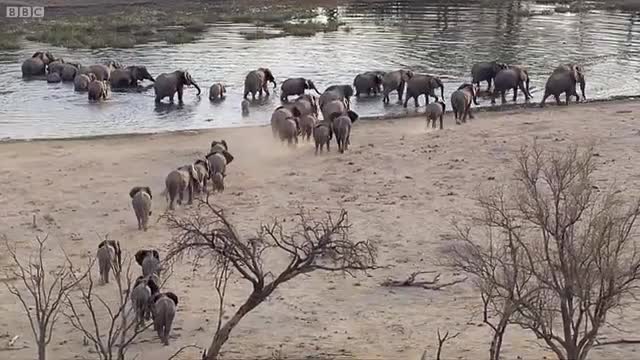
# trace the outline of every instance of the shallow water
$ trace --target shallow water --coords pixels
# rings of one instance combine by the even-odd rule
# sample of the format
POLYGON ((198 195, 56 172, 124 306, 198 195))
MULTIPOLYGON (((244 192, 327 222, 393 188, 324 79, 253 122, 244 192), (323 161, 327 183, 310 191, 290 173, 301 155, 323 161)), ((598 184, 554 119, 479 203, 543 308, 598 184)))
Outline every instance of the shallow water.
MULTIPOLYGON (((336 8, 318 10, 322 16, 336 17, 347 23, 348 29, 307 38, 293 37, 248 41, 239 33, 255 27, 245 24, 213 24, 200 42, 181 45, 151 44, 123 50, 67 50, 34 43, 19 51, 0 51, 0 123, 0 138, 30 138, 61 137, 268 124, 272 109, 279 105, 279 88, 271 97, 253 104, 250 116, 242 118, 240 110, 244 77, 248 71, 260 67, 270 67, 279 83, 289 77, 305 77, 313 79, 320 90, 332 84, 351 83, 357 73, 369 70, 392 70, 404 68, 440 76, 445 82, 445 101, 462 81, 468 81, 473 62, 496 59, 513 64, 525 64, 530 70, 533 101, 540 101, 545 81, 551 70, 560 63, 581 62, 586 68, 588 98, 593 99, 640 93, 639 59, 640 27, 636 24, 637 16, 619 11, 591 11, 587 13, 540 15, 522 17, 517 14, 518 5, 536 11, 553 8, 520 1, 461 1, 433 2, 401 1, 361 1, 343 2, 336 8), (47 47, 57 56, 87 64, 98 63, 111 57, 126 65, 145 64, 153 76, 180 68, 188 69, 203 91, 199 100, 193 87, 185 89, 184 106, 171 105, 154 106, 153 89, 139 93, 114 93, 106 103, 89 104, 85 93, 74 93, 72 84, 48 84, 42 80, 22 81, 20 70, 21 62, 36 50, 47 47), (214 105, 208 101, 208 88, 216 80, 227 84, 227 99, 214 105)), ((384 106, 380 97, 355 99, 352 107, 362 116, 417 112, 411 101, 407 110, 396 103, 392 93, 392 105, 384 106)), ((490 106, 490 99, 482 98, 480 106, 490 106)), ((524 101, 521 93, 518 102, 524 101)))

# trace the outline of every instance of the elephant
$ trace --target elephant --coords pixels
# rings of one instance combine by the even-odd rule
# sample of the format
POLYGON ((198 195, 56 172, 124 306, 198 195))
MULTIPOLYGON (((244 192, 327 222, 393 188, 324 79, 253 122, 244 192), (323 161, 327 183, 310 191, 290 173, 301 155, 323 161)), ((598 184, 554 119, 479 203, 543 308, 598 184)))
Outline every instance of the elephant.
POLYGON ((46 51, 38 51, 33 54, 31 58, 26 59, 22 64, 21 69, 23 78, 27 78, 33 76, 41 76, 45 75, 48 64, 56 60, 54 56, 50 52, 46 51))
POLYGON ((87 74, 89 75, 82 74, 78 74, 74 79, 74 91, 81 92, 88 91, 89 84, 93 81, 96 80, 94 74, 92 73, 87 74))
POLYGON ((414 73, 409 70, 397 70, 385 74, 382 81, 383 91, 383 103, 390 103, 389 94, 393 91, 397 91, 398 97, 398 101, 401 102, 403 95, 406 82, 413 77, 414 73))
POLYGON ((65 60, 61 58, 59 58, 54 61, 49 63, 47 66, 47 74, 55 73, 62 74, 62 71, 65 65, 65 60))
POLYGON ((424 94, 426 99, 426 104, 429 104, 429 96, 434 97, 437 102, 439 97, 433 92, 438 86, 441 90, 441 98, 444 98, 444 87, 442 81, 438 77, 422 74, 415 74, 407 81, 406 90, 406 96, 404 102, 404 107, 407 108, 409 99, 413 98, 415 103, 415 107, 419 107, 419 97, 424 94))
POLYGON ((111 269, 115 266, 120 264, 121 256, 121 250, 119 242, 112 240, 106 240, 101 242, 98 246, 98 250, 96 255, 98 262, 98 266, 100 277, 100 281, 104 284, 109 283, 109 274, 111 269))
POLYGON ((345 100, 348 109, 350 106, 350 99, 354 94, 354 88, 350 85, 332 85, 325 89, 325 90, 318 100, 318 105, 321 111, 325 104, 334 100, 345 100))
POLYGON ((304 95, 306 89, 313 90, 319 95, 321 95, 312 80, 300 77, 298 78, 290 78, 285 80, 281 85, 281 102, 288 102, 288 96, 293 95, 304 95))
POLYGON ((313 134, 315 145, 315 155, 317 155, 319 149, 321 153, 323 149, 323 144, 326 148, 328 153, 330 150, 330 142, 332 138, 332 127, 330 122, 326 121, 321 121, 315 126, 313 130, 313 134))
POLYGON ((586 99, 585 92, 585 81, 584 72, 581 66, 574 64, 564 64, 557 67, 549 77, 545 86, 545 92, 542 100, 539 106, 543 107, 547 98, 552 95, 556 98, 556 103, 560 106, 560 94, 564 92, 566 97, 566 105, 568 105, 571 96, 576 96, 578 102, 580 100, 580 96, 576 93, 576 84, 579 82, 583 99, 586 99))
POLYGON ((306 137, 306 141, 310 141, 313 130, 317 122, 316 116, 312 114, 307 114, 299 117, 299 121, 300 131, 303 139, 306 137))
POLYGON ((211 180, 213 186, 213 190, 221 192, 224 191, 224 176, 220 173, 216 173, 212 175, 211 180))
POLYGON ((280 122, 279 129, 279 137, 282 142, 287 141, 288 145, 293 146, 298 144, 298 136, 300 132, 300 126, 298 117, 287 117, 284 121, 280 122))
POLYGON ((350 143, 350 136, 352 125, 358 118, 358 114, 353 111, 349 110, 346 114, 342 113, 334 113, 330 115, 330 119, 332 126, 332 131, 335 135, 336 140, 338 147, 339 152, 343 154, 345 150, 347 150, 350 143))
POLYGON ((121 68, 115 69, 110 73, 109 80, 112 88, 120 89, 129 88, 133 88, 138 87, 138 82, 141 81, 148 80, 155 83, 155 80, 151 74, 150 74, 145 66, 137 65, 139 66, 128 66, 123 69, 121 68))
POLYGON ((280 129, 282 125, 286 119, 296 117, 296 118, 300 116, 299 110, 294 106, 290 108, 283 105, 276 108, 272 114, 270 122, 273 136, 278 138, 280 135, 280 129))
POLYGON ((138 224, 138 230, 142 230, 147 231, 147 226, 149 218, 152 213, 151 209, 152 201, 152 196, 151 189, 147 187, 136 186, 130 190, 129 194, 132 200, 132 205, 138 224))
POLYGON ((245 79, 244 86, 244 95, 243 97, 245 100, 250 92, 254 101, 256 98, 256 94, 257 92, 261 98, 263 91, 267 97, 270 96, 267 85, 268 81, 273 83, 273 88, 275 89, 277 85, 274 77, 270 69, 266 68, 259 68, 248 73, 245 79))
POLYGON ((355 89, 355 96, 359 97, 362 92, 368 95, 372 93, 376 95, 380 92, 383 80, 384 73, 380 72, 374 72, 372 71, 359 74, 354 78, 353 85, 355 89))
POLYGON ((165 195, 168 199, 169 203, 169 209, 174 211, 174 202, 177 197, 177 203, 182 206, 184 191, 188 191, 188 205, 192 204, 193 198, 194 179, 197 177, 196 171, 193 165, 186 165, 170 172, 165 179, 165 195))
POLYGON ((225 98, 226 91, 226 87, 221 83, 216 83, 212 84, 209 90, 209 100, 212 101, 221 100, 225 98))
POLYGON ((530 81, 528 71, 521 66, 509 65, 507 68, 499 71, 494 80, 494 90, 492 94, 491 104, 495 104, 495 98, 499 92, 501 95, 503 105, 506 101, 505 95, 507 90, 513 89, 513 101, 515 102, 517 98, 518 88, 524 93, 526 101, 532 98, 529 91, 529 83, 530 81))
POLYGON ((154 256, 148 256, 144 257, 144 258, 141 265, 142 269, 142 273, 144 277, 148 276, 153 275, 159 276, 160 274, 161 269, 160 260, 156 258, 154 253, 154 256))
POLYGON ((69 82, 74 81, 75 77, 79 74, 79 70, 81 66, 80 64, 70 63, 65 63, 61 70, 61 75, 63 83, 64 82, 69 82))
POLYGON ((244 116, 248 116, 250 112, 249 106, 250 104, 248 100, 247 99, 243 99, 241 102, 241 107, 242 115, 244 116))
POLYGON ((151 313, 151 301, 154 295, 159 294, 159 287, 155 280, 151 277, 140 276, 136 280, 130 296, 136 317, 136 329, 144 326, 145 320, 149 320, 151 313))
POLYGON ((223 177, 226 176, 226 166, 233 161, 234 157, 226 150, 211 152, 205 157, 209 163, 209 169, 211 178, 217 173, 220 173, 223 177))
POLYGON ((175 93, 178 92, 178 100, 181 105, 183 102, 183 87, 193 85, 197 90, 197 96, 200 96, 201 90, 197 83, 192 78, 190 74, 186 71, 181 70, 177 70, 171 73, 163 73, 156 77, 154 84, 155 98, 155 103, 160 103, 164 97, 169 97, 171 103, 173 103, 175 93))
POLYGON ((88 99, 91 101, 95 101, 106 100, 108 96, 108 90, 107 83, 104 81, 96 80, 92 80, 88 86, 88 99))
POLYGON ((153 311, 154 327, 164 345, 169 345, 169 338, 178 303, 178 299, 176 295, 170 292, 162 293, 154 295, 152 299, 153 311))
POLYGON ((330 116, 334 113, 338 113, 343 114, 347 112, 348 108, 344 100, 334 100, 325 104, 322 110, 323 119, 326 120, 330 120, 330 116))
POLYGON ((440 100, 427 105, 425 110, 426 116, 426 128, 428 129, 431 122, 432 128, 436 128, 436 120, 439 120, 440 124, 440 129, 443 130, 443 117, 446 110, 446 106, 444 102, 440 100))
POLYGON ((479 105, 477 101, 477 93, 476 89, 473 84, 463 83, 457 90, 451 94, 451 103, 455 118, 457 124, 459 125, 461 121, 466 123, 467 116, 468 118, 473 119, 475 118, 471 112, 471 104, 479 105))
POLYGON ((156 250, 146 249, 142 249, 137 251, 134 255, 134 256, 136 263, 142 267, 143 262, 146 257, 153 257, 159 261, 160 259, 159 252, 156 250))
POLYGON ((53 72, 48 74, 47 73, 46 79, 47 83, 58 83, 62 81, 62 79, 59 73, 55 72, 53 72))
POLYGON ((281 105, 291 111, 296 108, 300 115, 298 116, 302 116, 310 114, 317 116, 318 112, 317 99, 311 95, 305 94, 300 96, 293 102, 288 102, 281 105))
POLYGON ((104 64, 98 64, 92 65, 85 67, 81 67, 79 70, 81 74, 85 74, 92 73, 95 75, 97 80, 104 81, 109 81, 111 72, 117 69, 123 68, 121 64, 113 60, 109 60, 104 64))
POLYGON ((488 92, 491 88, 492 82, 498 72, 502 70, 508 68, 506 64, 495 61, 485 62, 475 63, 472 67, 471 71, 472 79, 472 84, 476 85, 477 89, 480 90, 480 81, 487 81, 488 84, 487 89, 488 92))
POLYGON ((228 146, 227 142, 223 139, 221 140, 214 140, 212 141, 209 153, 228 151, 228 146))
POLYGON ((194 167, 196 171, 195 186, 196 184, 195 191, 199 193, 206 192, 207 190, 207 181, 210 177, 210 165, 208 160, 199 159, 194 162, 194 167))

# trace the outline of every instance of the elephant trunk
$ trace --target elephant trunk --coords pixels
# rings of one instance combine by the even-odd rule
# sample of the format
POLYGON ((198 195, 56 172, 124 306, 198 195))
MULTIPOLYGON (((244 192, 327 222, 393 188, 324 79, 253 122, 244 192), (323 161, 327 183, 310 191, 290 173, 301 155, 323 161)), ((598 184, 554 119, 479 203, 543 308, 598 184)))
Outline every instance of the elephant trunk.
POLYGON ((441 82, 440 84, 441 94, 441 98, 444 102, 444 86, 441 82))
POLYGON ((197 83, 194 81, 192 81, 192 85, 196 88, 198 92, 197 91, 197 96, 200 96, 201 92, 201 90, 197 83))
POLYGON ((275 80, 276 79, 271 80, 272 84, 273 82, 273 89, 276 89, 277 85, 276 81, 275 80))
POLYGON ((585 89, 585 85, 586 85, 584 77, 581 77, 580 82, 580 88, 583 100, 586 100, 585 89))
POLYGON ((319 95, 322 95, 319 91, 314 85, 312 89, 319 95))

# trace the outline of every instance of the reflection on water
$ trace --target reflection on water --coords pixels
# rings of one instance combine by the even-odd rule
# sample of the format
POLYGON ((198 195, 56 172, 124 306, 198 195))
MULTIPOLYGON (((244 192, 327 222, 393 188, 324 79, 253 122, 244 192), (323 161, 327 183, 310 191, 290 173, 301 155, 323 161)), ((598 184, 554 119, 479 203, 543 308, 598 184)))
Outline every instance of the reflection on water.
MULTIPOLYGON (((47 46, 30 43, 24 50, 0 52, 0 79, 4 86, 0 88, 0 138, 55 137, 267 124, 272 110, 279 104, 279 88, 270 98, 253 101, 250 115, 242 118, 240 106, 244 77, 248 71, 260 67, 270 67, 279 83, 289 77, 306 77, 314 80, 319 89, 335 84, 351 83, 357 73, 370 70, 393 70, 403 68, 439 76, 445 81, 445 98, 464 81, 468 81, 473 62, 498 59, 504 62, 528 66, 532 80, 531 91, 535 102, 540 100, 548 73, 558 64, 570 61, 584 63, 587 73, 587 97, 592 99, 639 93, 640 87, 638 51, 640 30, 635 25, 635 16, 623 12, 593 11, 577 14, 542 14, 542 10, 552 8, 521 1, 382 1, 340 1, 338 7, 321 9, 321 15, 348 23, 342 30, 304 38, 292 37, 247 42, 240 33, 254 27, 240 24, 213 24, 204 39, 196 43, 173 46, 155 44, 120 50, 71 50, 51 48, 55 55, 88 64, 114 58, 125 64, 145 64, 153 76, 180 68, 187 69, 204 91, 199 99, 194 88, 185 88, 184 105, 155 104, 153 90, 148 87, 134 92, 112 92, 110 100, 102 104, 89 104, 85 94, 74 93, 72 84, 48 84, 42 81, 23 81, 20 77, 20 63, 36 50, 47 46), (219 81, 227 85, 227 100, 210 104, 207 91, 210 85, 219 81), (520 8, 527 8, 538 15, 521 17, 520 8)), ((353 101, 354 109, 363 116, 416 112, 411 102, 407 110, 396 103, 392 93, 390 105, 384 106, 380 98, 363 98, 353 101)), ((489 106, 489 99, 480 99, 481 106, 489 106)))

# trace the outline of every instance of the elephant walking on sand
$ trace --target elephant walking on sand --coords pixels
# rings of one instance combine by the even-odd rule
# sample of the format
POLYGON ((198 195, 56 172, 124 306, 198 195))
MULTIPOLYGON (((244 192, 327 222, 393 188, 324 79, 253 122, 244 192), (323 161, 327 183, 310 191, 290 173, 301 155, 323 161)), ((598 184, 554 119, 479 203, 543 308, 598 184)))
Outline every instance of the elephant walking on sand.
POLYGON ((243 97, 245 100, 250 92, 254 101, 256 98, 256 94, 259 93, 260 98, 264 92, 267 97, 270 96, 270 93, 267 86, 268 82, 273 82, 273 88, 275 89, 277 85, 274 77, 270 69, 266 68, 259 68, 248 73, 245 79, 244 86, 244 95, 243 97))
POLYGON ((491 88, 492 82, 499 71, 507 68, 506 64, 495 61, 489 62, 483 62, 477 63, 473 65, 471 70, 472 80, 472 84, 476 85, 478 90, 480 89, 480 82, 485 80, 488 84, 487 89, 488 92, 491 88))
POLYGON ((456 122, 459 125, 461 121, 466 123, 467 116, 471 119, 475 118, 471 112, 471 107, 472 103, 476 105, 480 105, 477 102, 477 94, 476 89, 473 84, 463 83, 451 96, 451 103, 453 110, 456 122))
POLYGON ((383 80, 384 72, 376 71, 370 71, 358 75, 354 78, 353 85, 355 89, 355 96, 358 97, 363 93, 369 95, 377 95, 382 89, 383 80))
POLYGON ((151 301, 153 305, 153 311, 154 327, 159 337, 164 345, 169 345, 169 338, 176 312, 176 308, 178 304, 178 298, 173 292, 167 292, 154 295, 151 301))
POLYGON ((318 95, 322 95, 321 94, 316 87, 312 80, 300 77, 301 78, 290 78, 285 80, 281 85, 281 102, 288 102, 288 96, 295 95, 304 95, 307 89, 315 91, 318 95))
POLYGON ((415 107, 419 107, 419 96, 424 95, 426 99, 426 104, 429 104, 429 96, 434 97, 437 102, 439 99, 437 95, 435 95, 435 89, 440 88, 441 90, 441 98, 444 98, 444 87, 442 81, 438 77, 422 74, 416 74, 407 81, 406 92, 406 96, 404 102, 404 107, 407 107, 409 99, 414 98, 415 107))
POLYGON ((402 102, 406 82, 413 77, 414 73, 409 70, 397 70, 385 74, 382 80, 383 92, 383 103, 390 103, 389 94, 393 91, 397 91, 398 97, 398 101, 402 102))
POLYGON ((98 262, 98 266, 100 277, 100 281, 104 284, 109 283, 109 274, 111 270, 114 266, 119 266, 121 257, 121 251, 119 242, 112 240, 106 240, 101 242, 98 246, 98 250, 96 255, 98 262))
POLYGON ((92 80, 88 86, 88 99, 91 101, 95 101, 106 100, 108 96, 108 84, 104 81, 96 80, 92 80))
POLYGON ((193 165, 185 165, 169 173, 166 178, 165 183, 166 188, 164 193, 169 203, 169 209, 174 211, 174 202, 177 198, 177 204, 182 205, 184 193, 186 190, 188 193, 188 205, 192 204, 193 199, 194 181, 197 175, 193 165))
POLYGON ((312 114, 307 114, 299 117, 299 122, 301 135, 304 140, 305 137, 307 141, 310 141, 313 130, 318 120, 316 116, 312 114))
POLYGON ((330 142, 332 138, 332 127, 330 122, 327 120, 319 122, 313 129, 313 134, 315 146, 315 155, 317 155, 319 150, 321 154, 324 146, 329 153, 330 149, 330 142))
POLYGON ((152 198, 151 189, 148 187, 142 187, 139 186, 132 188, 129 194, 132 200, 132 205, 138 224, 138 230, 142 230, 147 231, 147 226, 149 218, 152 213, 151 208, 152 202, 152 198))
POLYGON ((200 96, 201 90, 197 83, 192 78, 188 72, 183 70, 177 70, 171 73, 163 73, 157 76, 154 83, 155 99, 155 103, 160 103, 163 98, 169 97, 171 103, 174 103, 174 96, 177 91, 178 95, 178 101, 181 105, 183 102, 183 87, 193 85, 197 90, 197 96, 200 96))
POLYGON ((38 51, 33 54, 31 58, 26 59, 22 64, 21 69, 23 78, 34 76, 44 76, 46 72, 46 68, 48 64, 56 60, 54 56, 50 52, 46 51, 38 51))
POLYGON ((133 288, 131 292, 131 300, 136 318, 136 330, 144 326, 145 320, 149 320, 151 315, 151 301, 153 296, 159 292, 159 284, 157 284, 153 277, 140 276, 136 280, 133 288))
POLYGON ((578 102, 581 98, 576 91, 576 86, 579 82, 583 100, 586 99, 585 92, 585 85, 586 85, 583 68, 576 64, 564 64, 557 67, 547 80, 545 87, 545 92, 540 105, 543 107, 547 98, 553 95, 555 98, 557 104, 560 105, 560 94, 565 93, 566 99, 566 105, 568 105, 571 96, 575 96, 578 102))
POLYGON ((436 102, 428 104, 425 109, 426 119, 426 127, 428 130, 430 122, 432 128, 436 128, 436 121, 439 120, 440 124, 440 130, 444 129, 443 128, 443 117, 446 110, 446 106, 444 102, 440 100, 436 102))
POLYGON ((498 93, 500 93, 503 105, 506 101, 506 91, 513 89, 513 101, 517 101, 518 88, 525 94, 525 100, 532 98, 529 91, 529 83, 530 81, 528 72, 524 67, 513 65, 509 65, 508 68, 499 71, 494 80, 494 90, 492 94, 491 104, 495 104, 495 99, 498 93))
POLYGON ((151 74, 150 74, 145 66, 128 66, 123 69, 116 69, 111 72, 109 80, 112 88, 118 89, 133 88, 137 87, 139 81, 148 80, 155 83, 155 80, 151 74))
POLYGON ((347 150, 350 143, 350 136, 352 125, 358 118, 358 114, 353 111, 349 110, 346 114, 342 113, 334 113, 330 115, 330 119, 332 126, 332 131, 335 136, 339 152, 342 153, 347 150))
POLYGON ((281 127, 285 124, 287 119, 292 118, 296 118, 300 116, 300 112, 296 107, 278 106, 274 111, 271 117, 270 122, 273 138, 280 137, 281 133, 281 127))

